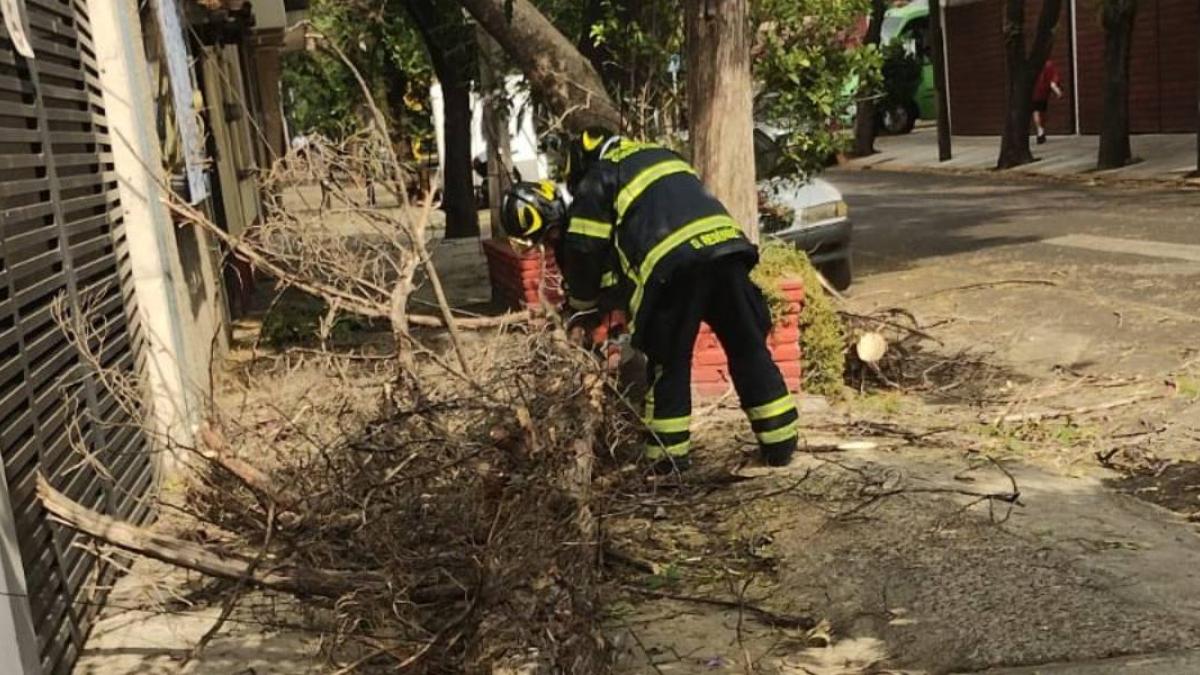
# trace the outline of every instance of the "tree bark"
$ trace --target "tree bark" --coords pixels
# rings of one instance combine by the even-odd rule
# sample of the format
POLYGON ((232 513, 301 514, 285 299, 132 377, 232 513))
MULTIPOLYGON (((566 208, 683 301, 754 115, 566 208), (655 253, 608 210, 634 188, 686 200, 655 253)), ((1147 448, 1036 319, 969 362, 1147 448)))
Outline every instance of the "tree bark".
POLYGON ((1062 0, 1045 0, 1035 31, 1033 44, 1027 54, 1025 46, 1025 0, 1006 0, 1006 9, 1004 22, 1006 79, 1006 116, 997 168, 1006 169, 1035 161, 1028 143, 1032 112, 1032 96, 1034 84, 1049 55, 1055 30, 1062 10, 1062 0))
POLYGON ((1100 148, 1096 161, 1096 169, 1115 169, 1127 165, 1133 153, 1129 146, 1129 66, 1133 51, 1133 22, 1137 12, 1137 0, 1105 0, 1100 12, 1104 30, 1104 113, 1100 125, 1100 148))
POLYGON ((442 182, 443 186, 442 204, 446 215, 446 238, 472 238, 480 235, 478 215, 475 205, 472 166, 470 85, 475 73, 476 54, 473 32, 457 7, 435 4, 437 0, 408 0, 405 4, 425 43, 437 78, 442 87, 444 112, 443 119, 444 154, 442 182))
POLYGON ((563 116, 563 124, 570 130, 581 131, 589 126, 598 125, 617 130, 621 128, 621 118, 617 108, 605 90, 599 75, 588 60, 529 0, 457 0, 500 45, 527 77, 531 84, 556 114, 563 116), (511 20, 505 8, 511 1, 511 20))
POLYGON ((933 68, 936 95, 938 156, 940 162, 952 159, 952 149, 947 78, 943 33, 941 0, 930 0, 930 41, 932 52, 931 56, 933 68))
POLYGON ((748 0, 688 0, 686 6, 689 118, 694 163, 705 184, 739 223, 752 241, 758 241, 758 216, 753 137, 753 96, 748 25, 748 0))
MULTIPOLYGON (((862 96, 861 91, 857 106, 855 125, 855 139, 853 152, 855 156, 864 157, 878 152, 874 146, 878 127, 876 102, 877 96, 869 91, 867 96, 862 96)), ((866 45, 880 46, 882 25, 887 6, 885 0, 872 0, 870 21, 864 41, 866 45)))
POLYGON ((459 82, 449 83, 442 81, 444 112, 443 122, 445 155, 442 180, 444 189, 442 201, 446 218, 446 238, 475 238, 481 235, 475 199, 472 160, 472 114, 469 85, 459 82))
POLYGON ((485 180, 487 189, 492 239, 497 239, 506 236, 502 226, 501 213, 502 198, 512 184, 512 158, 508 111, 498 93, 506 91, 501 65, 503 54, 499 45, 484 30, 478 29, 478 41, 481 48, 480 69, 480 79, 483 98, 482 132, 487 146, 487 173, 485 180))

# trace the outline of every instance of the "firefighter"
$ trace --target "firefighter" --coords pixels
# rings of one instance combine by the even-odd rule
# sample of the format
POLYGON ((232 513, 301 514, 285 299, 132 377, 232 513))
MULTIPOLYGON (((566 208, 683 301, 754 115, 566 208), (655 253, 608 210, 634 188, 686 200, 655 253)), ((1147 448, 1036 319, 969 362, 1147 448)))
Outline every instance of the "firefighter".
MULTIPOLYGON (((628 329, 633 345, 647 356, 649 389, 645 403, 646 456, 660 473, 689 467, 692 353, 701 322, 709 324, 726 352, 733 383, 760 446, 761 458, 772 467, 789 464, 798 442, 798 410, 765 343, 771 322, 765 299, 748 275, 758 261, 758 253, 721 203, 704 188, 693 168, 677 154, 661 146, 637 142, 594 127, 572 142, 565 172, 572 200, 566 215, 565 231, 556 245, 571 311, 586 312, 596 308, 602 298, 602 284, 612 253, 618 260, 621 273, 630 288, 628 329)), ((518 211, 529 203, 522 197, 509 197, 518 206, 511 231, 520 231, 521 223, 549 222, 518 211)), ((543 191, 550 203, 547 213, 556 214, 555 198, 543 191)))

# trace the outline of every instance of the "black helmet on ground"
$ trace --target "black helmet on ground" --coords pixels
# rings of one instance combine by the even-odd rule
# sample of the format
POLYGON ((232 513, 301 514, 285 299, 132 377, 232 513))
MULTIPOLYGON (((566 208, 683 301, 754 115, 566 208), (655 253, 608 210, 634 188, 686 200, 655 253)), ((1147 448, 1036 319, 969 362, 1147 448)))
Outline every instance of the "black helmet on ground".
POLYGON ((565 224, 567 208, 556 186, 550 181, 520 182, 514 184, 505 195, 501 207, 501 223, 506 235, 529 244, 535 244, 541 241, 547 233, 565 224))

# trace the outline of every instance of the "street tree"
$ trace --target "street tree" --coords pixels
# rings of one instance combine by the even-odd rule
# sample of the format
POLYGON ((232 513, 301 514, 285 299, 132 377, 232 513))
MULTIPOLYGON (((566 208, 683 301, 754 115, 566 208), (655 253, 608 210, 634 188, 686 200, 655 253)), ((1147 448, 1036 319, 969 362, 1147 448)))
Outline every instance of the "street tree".
POLYGON ((1005 0, 1003 31, 1005 46, 1006 86, 1006 112, 997 169, 1007 169, 1034 161, 1029 142, 1029 135, 1032 113, 1032 99, 1035 83, 1051 51, 1054 36, 1062 11, 1062 0, 1044 0, 1034 32, 1031 46, 1026 50, 1025 0, 1005 0))
POLYGON ((320 48, 288 56, 283 79, 293 126, 304 133, 315 131, 335 140, 355 132, 371 118, 365 111, 366 101, 350 67, 359 72, 372 90, 374 100, 383 102, 392 141, 400 156, 419 162, 432 144, 433 132, 429 89, 435 75, 443 87, 444 107, 443 207, 447 218, 446 237, 478 237, 479 227, 473 196, 470 90, 476 61, 474 37, 459 9, 436 0, 316 0, 310 7, 310 20, 315 31, 338 47, 350 63, 320 48))
POLYGON ((366 101, 351 68, 360 73, 371 88, 375 99, 386 103, 388 116, 396 138, 422 138, 433 132, 427 114, 428 86, 433 74, 420 36, 409 21, 385 21, 386 8, 375 3, 314 0, 310 7, 309 19, 313 31, 339 48, 350 62, 350 66, 320 41, 310 42, 310 49, 286 54, 283 81, 289 119, 293 128, 300 133, 317 132, 333 140, 360 130, 370 116, 364 109, 366 101))
POLYGON ((436 0, 403 0, 403 4, 421 36, 442 91, 444 155, 442 159, 443 201, 446 218, 446 238, 466 238, 480 236, 478 214, 475 206, 472 161, 472 122, 471 87, 478 71, 478 51, 473 28, 467 22, 462 12, 457 6, 436 0))
POLYGON ((762 122, 786 131, 787 172, 804 176, 814 175, 824 169, 835 156, 849 147, 856 99, 861 91, 876 91, 881 86, 882 51, 859 43, 862 19, 868 10, 868 0, 755 0, 752 5, 756 29, 753 50, 753 74, 760 93, 756 112, 762 122))
POLYGON ((1104 103, 1098 153, 1097 168, 1102 169, 1120 168, 1131 160, 1129 98, 1133 29, 1139 0, 1101 0, 1100 14, 1105 34, 1104 67, 1105 71, 1104 103))
POLYGON ((592 63, 580 51, 530 0, 456 0, 500 46, 527 78, 535 91, 546 104, 561 117, 562 124, 568 129, 581 130, 593 124, 620 129, 620 114, 592 63))
POLYGON ((949 161, 952 157, 951 131, 947 93, 948 89, 944 38, 942 20, 942 0, 930 0, 930 37, 936 97, 937 115, 937 136, 939 161, 949 161))
MULTIPOLYGON (((875 91, 862 86, 858 98, 855 125, 854 155, 862 157, 876 153, 874 145, 878 128, 876 98, 875 91)), ((882 24, 887 8, 886 0, 871 0, 871 11, 867 33, 863 43, 869 48, 878 48, 881 40, 882 24)))
POLYGON ((674 134, 681 128, 686 94, 681 56, 684 52, 683 7, 681 0, 590 0, 584 4, 582 12, 569 10, 575 0, 559 0, 553 12, 553 19, 567 34, 578 32, 580 36, 580 49, 592 62, 620 110, 624 131, 632 135, 660 138, 674 134))
POLYGON ((750 61, 749 0, 693 0, 686 3, 685 19, 687 38, 689 128, 694 163, 705 184, 724 204, 753 242, 758 238, 758 213, 754 153, 753 86, 750 61))

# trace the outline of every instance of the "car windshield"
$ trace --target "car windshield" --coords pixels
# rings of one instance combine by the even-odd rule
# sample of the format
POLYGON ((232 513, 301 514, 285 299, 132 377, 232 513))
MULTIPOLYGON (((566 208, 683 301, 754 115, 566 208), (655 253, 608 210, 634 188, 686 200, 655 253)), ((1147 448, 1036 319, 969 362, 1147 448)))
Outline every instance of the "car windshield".
POLYGON ((884 19, 881 28, 881 44, 886 45, 890 43, 898 37, 906 21, 905 17, 897 15, 887 15, 884 19))

